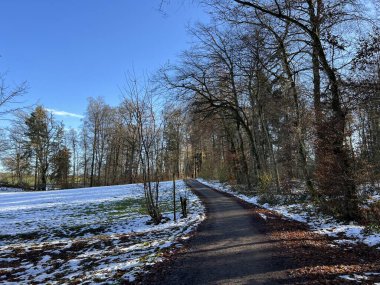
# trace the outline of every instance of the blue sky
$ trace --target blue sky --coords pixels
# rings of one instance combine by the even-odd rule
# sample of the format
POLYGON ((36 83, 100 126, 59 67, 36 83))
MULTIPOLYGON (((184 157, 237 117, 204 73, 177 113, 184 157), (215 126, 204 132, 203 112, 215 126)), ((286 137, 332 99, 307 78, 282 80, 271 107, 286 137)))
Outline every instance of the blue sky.
POLYGON ((168 61, 175 61, 180 52, 188 47, 190 39, 186 31, 188 25, 198 21, 207 22, 207 16, 201 7, 191 1, 173 1, 165 7, 166 15, 158 11, 160 0, 0 0, 0 73, 7 72, 6 79, 9 85, 26 80, 31 88, 25 98, 25 104, 39 103, 50 109, 64 112, 56 118, 64 121, 67 126, 77 127, 80 122, 79 116, 73 117, 66 113, 82 115, 85 111, 88 97, 103 96, 108 104, 115 105, 120 101, 119 87, 123 85, 125 73, 132 70, 138 75, 153 72, 168 61))

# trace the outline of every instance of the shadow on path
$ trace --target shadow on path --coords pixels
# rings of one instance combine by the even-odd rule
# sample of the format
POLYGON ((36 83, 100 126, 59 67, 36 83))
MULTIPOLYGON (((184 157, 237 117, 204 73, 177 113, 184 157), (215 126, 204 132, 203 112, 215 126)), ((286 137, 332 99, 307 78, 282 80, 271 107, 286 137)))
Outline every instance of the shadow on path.
POLYGON ((190 180, 186 182, 205 204, 208 218, 199 226, 196 236, 189 241, 189 251, 181 254, 165 267, 154 277, 155 281, 150 280, 150 284, 218 284, 278 284, 287 283, 287 277, 286 270, 292 267, 290 261, 277 255, 275 241, 269 239, 266 235, 262 224, 254 218, 251 212, 233 198, 227 196, 206 186, 195 180, 190 180))

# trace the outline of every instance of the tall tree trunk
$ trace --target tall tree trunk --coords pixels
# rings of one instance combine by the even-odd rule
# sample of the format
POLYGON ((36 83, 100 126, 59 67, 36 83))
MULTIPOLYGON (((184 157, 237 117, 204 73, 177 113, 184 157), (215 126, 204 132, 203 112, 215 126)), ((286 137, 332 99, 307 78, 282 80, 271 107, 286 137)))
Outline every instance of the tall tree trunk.
MULTIPOLYGON (((319 144, 318 148, 323 151, 323 162, 318 162, 319 172, 323 179, 328 184, 323 183, 322 188, 329 188, 333 186, 339 197, 341 194, 344 200, 341 212, 343 218, 351 220, 356 218, 358 209, 358 201, 354 176, 352 169, 352 162, 345 146, 346 112, 343 111, 340 99, 340 93, 339 84, 335 70, 328 62, 325 52, 319 37, 319 28, 320 16, 312 14, 314 7, 309 0, 311 20, 313 24, 313 31, 311 35, 313 46, 313 71, 317 69, 317 59, 318 61, 318 73, 313 74, 319 79, 319 66, 321 65, 327 76, 330 84, 331 102, 330 108, 332 112, 331 118, 326 118, 325 123, 323 123, 324 129, 317 130, 319 144), (326 169, 326 164, 333 168, 334 169, 326 169), (332 159, 333 161, 326 161, 332 159)), ((317 0, 317 14, 322 8, 322 0, 317 0)), ((341 202, 336 201, 337 205, 341 202)), ((320 127, 317 122, 317 128, 320 127)))
POLYGON ((245 176, 247 185, 250 190, 252 189, 252 185, 250 176, 249 171, 249 169, 246 156, 245 153, 244 143, 243 136, 242 136, 240 124, 238 123, 237 125, 238 141, 239 150, 241 163, 242 163, 243 172, 245 176))
POLYGON ((94 177, 95 159, 96 154, 97 136, 97 128, 95 128, 94 135, 93 143, 92 148, 91 168, 90 179, 90 187, 93 187, 94 183, 94 177))
POLYGON ((38 163, 38 159, 36 155, 35 162, 35 166, 34 181, 34 190, 37 190, 37 185, 39 184, 38 179, 39 181, 38 176, 38 170, 39 166, 38 163))
MULTIPOLYGON (((302 133, 301 118, 301 114, 299 104, 299 97, 295 82, 293 73, 291 69, 287 51, 283 40, 279 36, 275 34, 276 37, 279 43, 280 49, 282 55, 282 59, 287 77, 287 79, 290 84, 290 92, 293 98, 294 105, 296 114, 295 126, 296 132, 296 137, 298 145, 298 151, 300 158, 302 171, 309 193, 311 193, 314 198, 315 196, 315 188, 313 183, 308 169, 307 160, 307 155, 304 141, 302 133)), ((320 110, 320 101, 317 105, 317 109, 320 110)), ((317 100, 320 100, 320 95, 318 96, 317 100)), ((319 82, 315 85, 319 86, 319 82)))

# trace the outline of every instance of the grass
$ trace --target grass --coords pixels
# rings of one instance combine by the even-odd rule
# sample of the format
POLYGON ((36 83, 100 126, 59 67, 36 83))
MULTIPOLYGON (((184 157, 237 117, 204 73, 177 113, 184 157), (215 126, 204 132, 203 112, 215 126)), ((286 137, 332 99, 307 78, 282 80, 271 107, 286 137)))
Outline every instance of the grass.
POLYGON ((144 205, 146 201, 142 198, 138 198, 136 199, 125 199, 120 201, 112 202, 111 205, 113 212, 110 213, 111 215, 118 216, 133 212, 134 213, 145 214, 146 210, 144 205))
POLYGON ((371 224, 366 226, 364 231, 366 235, 367 234, 380 233, 380 225, 376 224, 371 224))
MULTIPOLYGON (((22 233, 15 235, 0 235, 0 241, 5 240, 10 238, 15 239, 19 239, 23 241, 34 240, 38 239, 42 235, 46 237, 53 236, 60 238, 68 238, 86 235, 87 234, 91 234, 96 235, 101 233, 104 231, 108 224, 121 218, 125 218, 132 217, 136 215, 147 215, 147 211, 144 198, 129 198, 111 202, 105 202, 98 204, 90 204, 73 212, 70 216, 73 218, 87 216, 98 216, 99 214, 104 215, 104 219, 102 218, 103 222, 100 224, 94 224, 64 225, 58 228, 46 229, 41 229, 41 231, 22 233), (49 232, 49 236, 45 234, 45 230, 49 232)), ((162 212, 173 212, 173 206, 171 201, 161 201, 160 208, 162 212)), ((181 212, 181 208, 178 200, 176 204, 177 217, 179 217, 181 212)))
MULTIPOLYGON (((47 227, 41 222, 38 232, 31 228, 29 232, 23 232, 22 227, 28 223, 32 225, 39 224, 37 220, 24 221, 16 227, 22 229, 16 234, 10 234, 4 233, 0 237, 0 241, 5 241, 10 239, 22 241, 30 241, 34 240, 44 242, 54 238, 72 238, 91 235, 98 235, 105 231, 114 223, 128 224, 130 219, 131 220, 138 216, 148 216, 148 212, 146 207, 145 198, 140 196, 116 200, 106 201, 99 203, 82 204, 78 206, 74 204, 70 204, 64 205, 54 211, 66 213, 63 219, 59 219, 54 223, 49 222, 47 227)), ((173 213, 173 203, 169 194, 165 192, 165 196, 160 197, 159 207, 162 213, 173 213)), ((178 195, 177 197, 176 206, 177 219, 181 217, 181 207, 178 195)), ((50 210, 45 213, 45 209, 40 209, 37 216, 46 216, 50 210)), ((33 214, 35 210, 30 213, 33 214)), ((27 213, 29 210, 25 210, 27 213)))
POLYGON ((32 231, 34 232, 22 233, 15 235, 0 235, 0 241, 3 240, 10 239, 10 238, 14 239, 18 239, 22 241, 34 240, 38 238, 38 236, 39 238, 41 233, 38 231, 32 231))

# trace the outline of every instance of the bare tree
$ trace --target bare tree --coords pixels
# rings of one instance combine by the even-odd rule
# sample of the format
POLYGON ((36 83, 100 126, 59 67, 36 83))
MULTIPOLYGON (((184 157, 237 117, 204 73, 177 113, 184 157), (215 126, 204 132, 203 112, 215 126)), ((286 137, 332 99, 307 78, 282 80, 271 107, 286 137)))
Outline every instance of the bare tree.
POLYGON ((137 132, 138 152, 144 187, 145 198, 147 210, 153 221, 156 225, 161 222, 162 216, 159 204, 159 183, 162 178, 162 166, 160 158, 161 152, 162 129, 156 113, 154 109, 155 103, 155 97, 148 85, 139 86, 136 79, 127 80, 127 86, 123 89, 124 100, 124 104, 128 111, 132 116, 133 123, 136 127, 137 132))
POLYGON ((4 117, 3 116, 11 113, 21 109, 20 102, 20 97, 22 97, 27 91, 28 87, 26 82, 24 82, 14 87, 11 87, 7 85, 5 80, 5 76, 4 74, 0 74, 0 117, 4 117))

